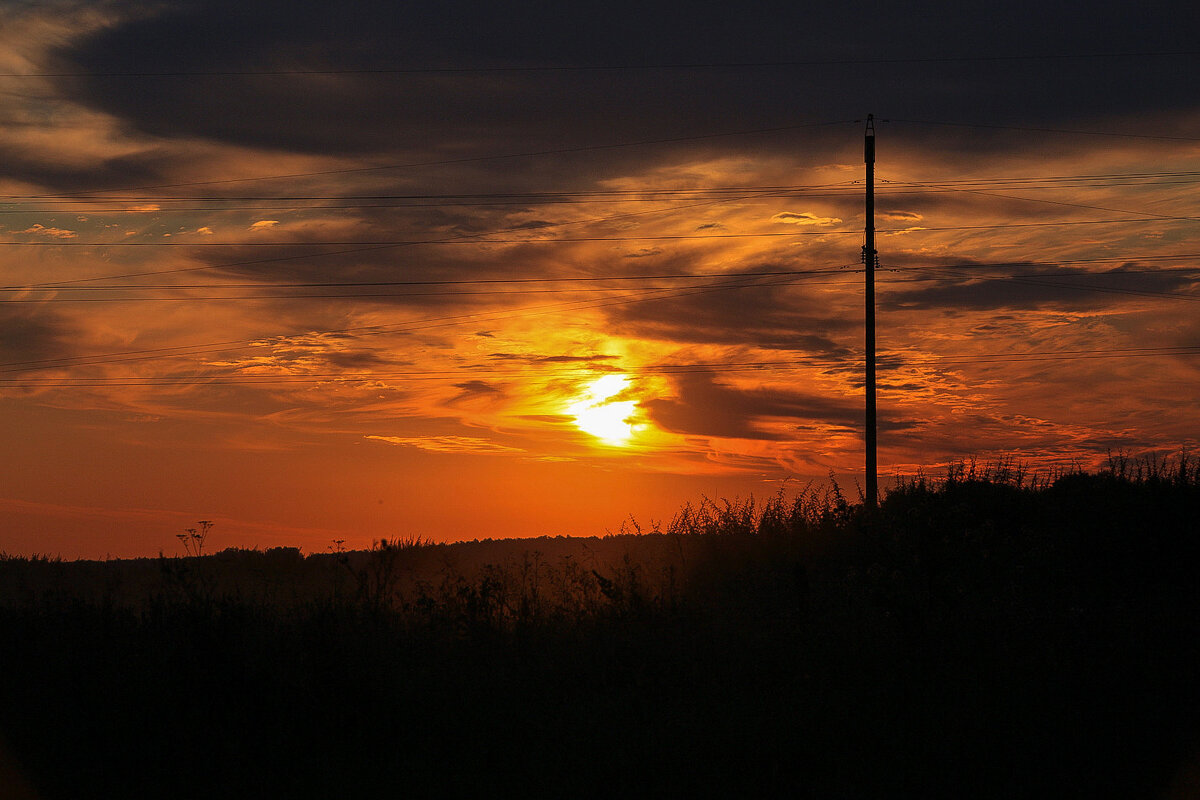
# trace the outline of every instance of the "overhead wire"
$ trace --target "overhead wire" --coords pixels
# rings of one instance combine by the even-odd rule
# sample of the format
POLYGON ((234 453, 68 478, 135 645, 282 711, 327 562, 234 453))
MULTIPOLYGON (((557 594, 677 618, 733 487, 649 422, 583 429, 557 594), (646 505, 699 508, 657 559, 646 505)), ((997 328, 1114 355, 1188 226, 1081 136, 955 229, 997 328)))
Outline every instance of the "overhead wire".
MULTIPOLYGON (((422 240, 406 240, 397 242, 360 245, 348 249, 321 253, 309 253, 200 266, 92 277, 50 282, 41 285, 61 286, 69 283, 73 284, 103 280, 187 273, 329 256, 355 254, 430 243, 422 240)), ((737 198, 722 198, 663 209, 623 213, 582 220, 571 220, 541 225, 536 229, 540 231, 576 225, 597 224, 638 217, 682 211, 736 201, 737 198)), ((491 231, 465 234, 435 241, 445 244, 480 241, 480 237, 513 232, 528 229, 520 225, 491 231)))
POLYGON ((1054 133, 1074 135, 1177 141, 1200 141, 1200 137, 1190 136, 1160 135, 1080 129, 1070 129, 994 124, 889 118, 886 122, 936 126, 959 127, 1046 133, 1054 133))
POLYGON ((270 346, 272 339, 312 336, 323 336, 352 333, 361 336, 406 333, 461 324, 465 322, 488 322, 628 304, 658 299, 672 299, 728 289, 768 287, 782 284, 795 279, 784 279, 776 282, 732 282, 655 294, 650 292, 614 299, 575 301, 531 307, 514 311, 506 310, 460 314, 415 320, 385 325, 374 325, 287 334, 164 348, 155 348, 94 355, 29 360, 17 362, 0 363, 0 372, 21 371, 155 359, 167 353, 180 356, 203 355, 270 346))
MULTIPOLYGON (((322 246, 367 245, 353 250, 342 252, 361 252, 365 249, 373 249, 377 247, 384 247, 403 246, 413 244, 487 243, 519 243, 523 244, 564 241, 638 241, 660 239, 734 238, 743 238, 752 236, 827 235, 833 231, 811 232, 774 233, 709 235, 697 236, 663 236, 641 237, 636 236, 622 237, 586 237, 562 238, 551 240, 506 240, 471 238, 473 239, 412 242, 408 241, 394 242, 334 242, 302 243, 306 246, 322 246)), ((694 137, 685 137, 670 139, 649 140, 642 142, 638 142, 590 147, 564 149, 531 153, 514 154, 458 160, 405 165, 388 165, 384 166, 308 173, 296 173, 291 175, 269 176, 254 178, 236 179, 175 184, 164 184, 139 188, 173 188, 186 186, 205 185, 255 180, 267 180, 277 178, 304 177, 314 175, 334 174, 344 172, 355 172, 399 168, 405 166, 421 166, 439 163, 459 163, 463 161, 486 160, 493 158, 510 158, 528 155, 543 155, 555 153, 578 152, 582 150, 605 149, 613 147, 621 147, 697 139, 712 138, 718 136, 729 136, 747 133, 759 133, 777 130, 786 130, 804 126, 788 126, 783 128, 761 129, 753 131, 743 131, 694 137)), ((1144 220, 1099 220, 1081 221, 1077 220, 1068 222, 1014 223, 999 225, 931 227, 922 230, 964 230, 1057 225, 1082 224, 1115 224, 1135 222, 1144 220)), ((19 244, 40 244, 50 246, 128 246, 132 245, 145 246, 162 246, 157 243, 106 243, 102 245, 88 242, 69 243, 55 242, 31 242, 19 244)), ((117 363, 112 361, 91 360, 81 364, 67 365, 60 363, 69 360, 85 359, 89 357, 77 357, 77 359, 47 359, 40 362, 44 364, 53 362, 58 365, 54 367, 34 367, 38 369, 57 368, 63 366, 97 365, 107 363, 117 363)), ((1136 212, 1119 209, 1107 209, 1095 207, 1088 207, 1100 210, 1116 211, 1120 213, 1140 213, 1149 215, 1159 219, 1170 221, 1196 221, 1196 217, 1172 217, 1165 215, 1154 215, 1149 212, 1136 212)), ((238 266, 248 263, 265 263, 269 261, 291 259, 267 259, 256 262, 244 262, 227 265, 213 265, 186 270, 173 270, 154 273, 143 273, 139 275, 156 274, 165 274, 169 272, 186 271, 197 271, 203 269, 218 269, 224 266, 238 266)), ((644 300, 657 299, 662 296, 649 296, 632 299, 617 300, 612 303, 607 302, 584 307, 598 308, 615 303, 634 302, 640 302, 644 300)), ((196 352, 194 348, 199 346, 182 346, 178 348, 163 348, 146 351, 133 351, 146 353, 155 352, 189 350, 193 351, 185 355, 197 355, 202 353, 196 352)), ((720 288, 745 288, 750 285, 757 286, 779 285, 787 282, 782 281, 772 284, 760 283, 723 287, 705 287, 704 291, 718 290, 720 288)), ((965 185, 953 186, 939 185, 939 191, 971 191, 965 185)), ((1147 177, 1156 177, 1152 172, 1145 174, 1128 174, 1120 177, 1130 180, 1140 180, 1147 177)), ((1122 291, 1108 289, 1101 287, 1095 287, 1061 284, 1062 288, 1080 288, 1101 291, 1122 291)), ((290 246, 298 243, 286 242, 279 243, 262 243, 255 246, 290 246)), ((640 287, 648 292, 663 289, 674 290, 678 287, 640 287)), ((210 246, 239 246, 243 243, 204 243, 210 246)), ((1159 176, 1178 177, 1197 173, 1164 173, 1159 176)), ((334 331, 295 334, 299 336, 312 335, 328 335, 334 331)), ((1044 180, 1038 186, 1038 188, 1056 188, 1044 180)), ((1157 295, 1184 297, 1175 293, 1150 293, 1157 295)), ((1009 198, 1020 200, 1031 200, 1035 202, 1055 202, 1053 201, 1041 201, 1030 198, 1009 198)), ((1037 285, 1060 285, 1038 280, 1037 285)), ((169 243, 178 246, 195 246, 189 243, 169 243)), ((560 224, 581 224, 588 221, 574 221, 560 224)), ((759 199, 761 195, 746 197, 738 199, 759 199)), ((309 256, 332 255, 337 253, 309 254, 309 256)), ((1168 138, 1175 139, 1184 137, 1140 137, 1144 138, 1168 138)), ((45 198, 50 196, 31 196, 27 199, 45 198)), ((900 232, 910 231, 900 231, 883 230, 879 233, 900 232)), ((933 267, 945 271, 950 271, 949 267, 933 267)), ((1123 293, 1148 294, 1132 290, 1123 293)), ((472 237, 486 236, 490 234, 471 234, 472 237)), ((1100 133, 1096 135, 1132 135, 1130 134, 1110 134, 1100 133)), ((746 368, 762 368, 762 365, 746 366, 746 368)), ((685 292, 667 296, 686 296, 685 292)), ((1046 130, 1044 129, 1029 129, 1013 128, 1020 130, 1046 130)), ((39 362, 16 362, 23 364, 31 364, 39 362)), ((727 198, 713 202, 728 202, 727 198)), ((139 211, 135 213, 160 213, 154 212, 139 211)), ((478 315, 459 315, 471 318, 478 315)), ((812 123, 815 124, 839 124, 843 123, 812 123)), ((101 280, 105 278, 83 279, 86 280, 101 280)), ((69 195, 57 195, 58 199, 69 195)), ((1081 181, 1085 176, 1076 176, 1081 181)), ((1009 183, 1013 183, 1015 179, 1008 179, 1009 183)), ((1073 131, 1059 131, 1067 134, 1073 131)), ((46 286, 57 286, 57 284, 47 284, 46 286)), ((1109 176, 1107 180, 1113 180, 1113 176, 1109 176)), ((131 276, 110 276, 114 277, 133 277, 131 276)), ((736 365, 728 365, 731 370, 736 365)), ((1026 354, 1031 358, 1035 354, 1026 354)), ((246 299, 263 299, 259 297, 246 299)), ((621 216, 636 216, 634 215, 617 215, 621 216)), ((13 370, 5 369, 6 373, 13 370)), ((1072 205, 1063 202, 1062 205, 1072 205)), ((0 366, 15 366, 15 364, 0 366)), ((983 126, 987 127, 1000 127, 998 126, 983 126)), ((1031 183, 1037 179, 1030 179, 1031 183)), ((983 192, 976 192, 980 194, 987 194, 983 192)), ((972 185, 981 185, 978 182, 972 185)), ((4 380, 17 380, 5 378, 4 380)), ((657 211, 645 213, 657 213, 657 211)), ((704 365, 693 365, 698 367, 704 365)), ((1143 348, 1138 350, 1147 350, 1143 348)))
MULTIPOLYGON (((851 120, 836 120, 712 133, 641 140, 637 141, 545 149, 532 151, 407 162, 363 167, 344 168, 235 178, 153 184, 128 187, 121 191, 138 191, 153 189, 222 185, 253 182, 374 172, 433 166, 441 166, 552 155, 561 155, 645 146, 770 133, 849 124, 851 120)), ((95 190, 81 190, 77 192, 25 196, 30 199, 91 194, 95 190)))
MULTIPOLYGON (((36 304, 52 302, 127 302, 250 301, 307 299, 505 296, 527 296, 538 294, 592 293, 678 289, 678 286, 575 286, 569 288, 459 289, 388 292, 383 291, 230 295, 194 295, 107 297, 0 298, 0 304, 36 304)), ((1017 283, 1185 300, 1192 300, 1200 296, 1176 291, 1159 291, 1058 283, 1054 281, 1065 278, 1120 278, 1159 274, 1192 273, 1200 280, 1200 266, 1099 272, 1084 271, 1047 275, 1036 273, 977 274, 966 269, 995 268, 1001 265, 971 264, 961 266, 933 265, 882 268, 892 272, 922 272, 927 274, 895 280, 883 279, 876 281, 882 285, 944 279, 927 273, 951 274, 968 280, 1017 283)), ((232 284, 172 286, 95 286, 71 288, 66 291, 87 293, 144 290, 190 289, 283 288, 334 288, 419 286, 426 282, 346 282, 338 283, 254 284, 232 284)), ((754 273, 726 273, 703 276, 658 276, 662 279, 715 279, 737 276, 751 277, 796 276, 795 282, 807 285, 832 285, 827 281, 823 283, 805 280, 800 276, 834 276, 851 277, 862 272, 861 268, 847 266, 824 270, 769 271, 754 273)), ((595 279, 581 278, 553 279, 528 279, 545 283, 559 281, 579 283, 595 279)), ((647 277, 621 277, 613 276, 613 280, 636 281, 647 277)), ((458 285, 489 282, 462 281, 458 285)), ((456 283, 431 281, 427 284, 456 283)), ((845 281, 835 281, 833 285, 841 285, 845 281)), ((704 283, 689 288, 703 288, 704 283)))
POLYGON ((972 273, 963 267, 994 267, 999 265, 971 265, 955 266, 928 265, 919 267, 881 267, 888 272, 908 272, 919 271, 923 274, 900 279, 877 279, 876 283, 882 285, 943 280, 947 274, 962 279, 966 282, 1011 283, 1062 289, 1170 299, 1191 302, 1200 301, 1200 294, 1172 291, 1162 291, 1058 282, 1063 278, 1101 278, 1150 275, 1166 272, 1194 274, 1193 282, 1200 282, 1200 266, 1173 269, 1129 270, 1101 272, 1084 272, 1066 273, 1050 276, 1036 274, 1007 274, 993 275, 972 273))
POLYGON ((940 183, 921 184, 916 182, 906 182, 906 185, 923 185, 936 186, 945 191, 957 193, 963 193, 996 198, 1020 201, 1118 213, 1137 214, 1151 219, 1172 220, 1188 219, 1200 221, 1200 217, 1190 216, 1174 216, 1143 210, 1135 210, 1056 200, 1041 198, 1032 198, 986 191, 975 188, 955 187, 950 187, 940 183))
MULTIPOLYGON (((818 198, 856 196, 858 179, 825 184, 623 189, 528 192, 456 193, 286 195, 132 196, 112 195, 80 197, 65 195, 0 195, 0 204, 11 205, 39 198, 85 207, 81 208, 38 209, 0 208, 3 214, 69 214, 87 213, 95 215, 133 214, 140 217, 173 213, 281 210, 405 209, 523 205, 673 202, 695 201, 705 195, 742 194, 743 200, 808 197, 818 198), (285 206, 228 206, 234 202, 275 202, 293 203, 285 206), (221 204, 218 208, 162 206, 181 202, 221 204), (105 208, 101 204, 143 203, 129 208, 105 208), (388 204, 363 204, 368 200, 389 200, 388 204)), ((992 178, 964 180, 950 179, 928 182, 905 180, 883 180, 892 187, 912 187, 877 191, 878 196, 953 192, 976 188, 1013 188, 1047 190, 1061 188, 1131 186, 1165 186, 1188 185, 1200 181, 1200 170, 1152 173, 1114 173, 1068 176, 992 178)))
MULTIPOLYGON (((0 383, 45 388, 100 388, 129 386, 266 385, 320 383, 376 383, 384 381, 445 381, 467 376, 477 379, 553 378, 572 373, 644 375, 707 374, 753 371, 790 371, 824 365, 858 364, 862 356, 807 355, 797 358, 768 361, 656 364, 636 366, 620 366, 609 363, 610 355, 598 354, 592 356, 580 356, 571 364, 529 364, 516 368, 500 369, 494 366, 466 365, 457 369, 384 371, 364 373, 334 372, 298 374, 226 373, 150 376, 83 376, 75 378, 0 378, 0 383)), ((1052 351, 1026 351, 995 353, 949 354, 914 352, 880 353, 881 360, 900 358, 918 360, 899 363, 888 371, 935 365, 942 367, 957 364, 1019 363, 1051 361, 1065 362, 1081 359, 1140 358, 1200 355, 1200 344, 1158 347, 1073 349, 1052 351)), ((260 369, 270 365, 251 365, 260 369)), ((274 365, 280 370, 286 365, 274 365)))
MULTIPOLYGON (((548 276, 386 280, 382 281, 339 281, 303 282, 285 281, 225 283, 217 282, 185 284, 130 284, 75 286, 68 291, 95 291, 171 289, 285 288, 476 286, 480 285, 569 284, 627 282, 654 280, 683 280, 696 281, 738 277, 752 277, 827 274, 847 271, 848 264, 835 267, 794 270, 764 270, 739 272, 689 273, 650 273, 632 274, 548 276)), ((1200 259, 1200 253, 1140 254, 1046 261, 1018 260, 1003 262, 964 262, 931 265, 941 268, 972 269, 1011 267, 1024 268, 1073 264, 1200 259)), ((1197 271, 1200 267, 1155 267, 1144 269, 1123 269, 1101 273, 1083 271, 1055 276, 1119 276, 1152 273, 1197 271)), ((890 266, 889 271, 922 269, 923 265, 890 266)), ((28 290, 30 285, 4 287, 0 290, 28 290)), ((54 284, 35 284, 39 288, 61 288, 54 284)), ((861 268, 854 267, 852 272, 861 273, 861 268)))
POLYGON ((1186 57, 1200 55, 1200 50, 1178 50, 1111 51, 1086 53, 1035 53, 1031 54, 834 58, 789 60, 669 62, 634 64, 543 64, 472 66, 438 66, 319 68, 212 70, 81 70, 77 71, 51 70, 0 73, 0 78, 196 78, 333 76, 340 75, 438 75, 510 73, 625 72, 828 66, 921 64, 930 63, 998 63, 1032 61, 1059 61, 1186 57))
MULTIPOLYGON (((794 278, 789 280, 773 282, 733 283, 722 286, 695 287, 672 294, 649 294, 623 298, 613 301, 573 303, 534 307, 531 313, 479 313, 459 315, 387 326, 367 326, 337 330, 315 331, 286 335, 282 338, 354 333, 368 335, 403 333, 467 321, 492 321, 505 318, 535 316, 567 310, 576 310, 657 299, 670 299, 729 288, 748 288, 774 286, 796 282, 794 278)), ((272 345, 270 339, 279 337, 260 337, 250 340, 240 340, 105 354, 54 359, 46 359, 0 364, 0 372, 24 372, 145 360, 165 357, 205 355, 272 345)), ((1170 293, 1122 292, 1143 295, 1178 297, 1185 299, 1198 298, 1170 293)), ((1071 284, 1060 284, 1043 281, 1025 281, 1040 285, 1049 285, 1061 288, 1077 288, 1071 284)), ((1109 291, 1104 287, 1079 287, 1097 291, 1109 291)))

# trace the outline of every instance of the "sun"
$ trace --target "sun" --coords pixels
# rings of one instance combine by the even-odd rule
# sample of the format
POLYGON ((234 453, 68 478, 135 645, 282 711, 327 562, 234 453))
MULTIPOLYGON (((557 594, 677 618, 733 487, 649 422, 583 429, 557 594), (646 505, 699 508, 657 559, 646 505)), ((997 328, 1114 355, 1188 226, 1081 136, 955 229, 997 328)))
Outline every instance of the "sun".
POLYGON ((629 384, 629 377, 622 375, 606 375, 594 381, 577 401, 567 407, 567 412, 574 416, 578 428, 609 444, 621 446, 628 445, 634 434, 634 424, 629 421, 635 410, 636 401, 609 401, 626 390, 629 384))

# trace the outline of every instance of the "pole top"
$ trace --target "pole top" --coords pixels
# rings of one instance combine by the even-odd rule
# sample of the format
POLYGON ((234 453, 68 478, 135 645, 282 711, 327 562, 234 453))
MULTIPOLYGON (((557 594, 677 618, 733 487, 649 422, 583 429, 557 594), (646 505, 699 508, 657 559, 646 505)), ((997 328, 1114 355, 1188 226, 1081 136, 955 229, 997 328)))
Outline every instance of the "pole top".
POLYGON ((875 134, 872 114, 867 114, 864 144, 864 163, 873 165, 875 162, 875 134))

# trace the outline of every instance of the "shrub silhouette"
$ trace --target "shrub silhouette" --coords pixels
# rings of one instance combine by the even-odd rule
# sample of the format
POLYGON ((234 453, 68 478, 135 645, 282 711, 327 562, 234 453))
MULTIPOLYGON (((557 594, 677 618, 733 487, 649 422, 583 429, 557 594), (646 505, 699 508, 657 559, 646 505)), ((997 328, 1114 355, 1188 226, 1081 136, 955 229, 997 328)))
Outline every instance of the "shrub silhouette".
POLYGON ((551 538, 439 545, 412 538, 377 541, 370 551, 302 555, 294 549, 228 550, 201 558, 69 563, 47 559, 0 558, 0 623, 6 680, 0 683, 0 726, 14 754, 43 797, 161 796, 224 793, 275 796, 457 795, 488 788, 531 796, 650 794, 1006 797, 1034 792, 1095 797, 1161 796, 1197 738, 1200 598, 1196 519, 1200 503, 1200 469, 1185 455, 1169 460, 1114 457, 1105 471, 1034 475, 1013 465, 954 464, 941 479, 918 475, 888 491, 874 514, 847 502, 836 487, 684 506, 670 523, 594 539, 551 538), (179 758, 204 742, 202 766, 179 758))

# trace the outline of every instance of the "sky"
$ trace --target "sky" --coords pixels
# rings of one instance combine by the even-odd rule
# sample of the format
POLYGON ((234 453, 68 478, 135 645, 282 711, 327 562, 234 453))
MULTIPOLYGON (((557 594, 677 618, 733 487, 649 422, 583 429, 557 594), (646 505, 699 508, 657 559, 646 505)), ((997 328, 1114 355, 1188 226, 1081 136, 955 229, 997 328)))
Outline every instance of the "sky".
POLYGON ((1178 453, 1200 441, 1200 217, 1195 200, 1200 170, 1199 13, 1191 3, 1090 3, 1087 12, 1050 3, 811 4, 376 2, 0 2, 0 552, 92 558, 180 554, 179 533, 211 519, 208 548, 298 546, 311 553, 399 536, 438 540, 616 533, 625 522, 665 523, 684 502, 786 493, 835 479, 853 501, 864 481, 864 125, 874 118, 880 482, 965 459, 1015 461, 1040 471, 1102 465, 1108 453, 1178 453))

